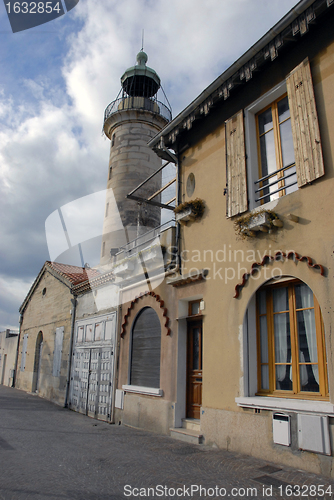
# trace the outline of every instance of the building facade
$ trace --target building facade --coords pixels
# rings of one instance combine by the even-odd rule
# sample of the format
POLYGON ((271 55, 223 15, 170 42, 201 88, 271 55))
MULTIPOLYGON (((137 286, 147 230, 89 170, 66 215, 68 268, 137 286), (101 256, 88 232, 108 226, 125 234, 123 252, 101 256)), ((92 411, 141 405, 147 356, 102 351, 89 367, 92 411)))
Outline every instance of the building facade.
POLYGON ((7 329, 7 330, 0 333, 0 384, 11 387, 13 386, 15 375, 15 370, 17 359, 18 332, 7 329))
MULTIPOLYGON (((333 4, 325 1, 302 1, 168 125, 149 145, 159 154, 164 155, 167 148, 174 150, 178 159, 179 181, 179 204, 177 217, 182 225, 178 249, 182 274, 166 281, 175 291, 175 315, 179 320, 174 334, 178 339, 177 359, 187 360, 186 370, 181 362, 176 370, 176 402, 184 401, 184 417, 197 418, 204 443, 332 476, 334 397, 331 390, 334 383, 332 298, 333 294, 333 234, 332 211, 334 130, 333 111, 334 65, 333 4), (206 207, 201 218, 195 216, 199 198, 206 207)), ((175 413, 175 427, 180 424, 175 413)))
POLYGON ((111 142, 107 197, 99 274, 76 282, 66 282, 49 263, 35 283, 23 306, 17 384, 25 390, 37 390, 51 400, 67 401, 66 383, 70 407, 87 415, 262 458, 333 477, 334 400, 333 325, 333 256, 334 118, 334 38, 333 34, 334 4, 329 0, 303 0, 215 81, 171 122, 155 97, 160 80, 154 71, 146 67, 147 56, 139 52, 137 66, 126 71, 122 78, 123 96, 107 106, 104 129, 111 142), (176 196, 163 203, 162 176, 147 184, 160 171, 161 159, 176 165, 176 196), (160 226, 159 208, 171 209, 175 200, 176 225, 160 226), (55 280, 53 300, 45 308, 49 280, 55 280), (63 342, 62 356, 55 356, 57 331, 63 342), (60 370, 60 378, 50 374, 56 363, 60 370), (76 298, 72 316, 68 313, 71 299, 76 298))
POLYGON ((21 318, 18 351, 18 359, 15 383, 15 387, 30 392, 35 392, 40 396, 61 405, 67 404, 69 385, 69 372, 75 316, 76 302, 73 292, 73 285, 87 281, 100 273, 95 271, 68 265, 46 262, 27 295, 20 309, 21 318))

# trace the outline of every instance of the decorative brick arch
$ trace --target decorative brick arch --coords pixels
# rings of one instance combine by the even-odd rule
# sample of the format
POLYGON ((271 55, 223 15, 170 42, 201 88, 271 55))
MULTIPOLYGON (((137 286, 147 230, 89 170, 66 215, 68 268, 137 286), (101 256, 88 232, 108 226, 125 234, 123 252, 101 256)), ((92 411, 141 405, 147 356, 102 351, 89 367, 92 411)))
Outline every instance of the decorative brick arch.
POLYGON ((124 338, 126 331, 126 327, 128 323, 129 318, 132 314, 133 311, 137 314, 140 310, 145 307, 151 307, 157 313, 159 318, 162 325, 166 331, 166 335, 170 335, 171 331, 168 326, 169 322, 169 318, 167 315, 167 308, 164 307, 164 301, 160 297, 160 296, 151 291, 150 292, 142 293, 133 300, 132 301, 125 314, 123 319, 120 338, 124 338))
POLYGON ((260 267, 262 267, 267 264, 271 261, 283 261, 284 258, 302 262, 306 261, 309 268, 320 269, 320 275, 323 276, 325 275, 325 268, 320 264, 313 264, 312 258, 305 256, 300 256, 297 252, 293 251, 286 253, 282 251, 277 251, 274 256, 270 255, 265 255, 263 259, 260 263, 254 262, 251 267, 249 273, 244 273, 242 277, 242 282, 237 284, 235 287, 235 294, 233 298, 238 298, 240 294, 241 289, 244 287, 250 276, 258 272, 260 267))

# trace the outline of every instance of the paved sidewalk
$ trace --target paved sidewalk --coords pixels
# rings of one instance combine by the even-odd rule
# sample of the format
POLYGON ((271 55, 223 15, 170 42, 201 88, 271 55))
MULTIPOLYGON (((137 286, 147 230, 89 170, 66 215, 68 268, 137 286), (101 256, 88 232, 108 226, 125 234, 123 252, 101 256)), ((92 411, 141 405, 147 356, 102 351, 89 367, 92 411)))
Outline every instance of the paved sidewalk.
POLYGON ((18 390, 0 386, 0 500, 7 500, 122 500, 143 497, 167 499, 190 498, 298 498, 334 498, 334 482, 326 478, 234 453, 184 443, 151 433, 97 421, 57 406, 49 402, 18 390), (323 494, 322 490, 330 486, 333 494, 323 494))

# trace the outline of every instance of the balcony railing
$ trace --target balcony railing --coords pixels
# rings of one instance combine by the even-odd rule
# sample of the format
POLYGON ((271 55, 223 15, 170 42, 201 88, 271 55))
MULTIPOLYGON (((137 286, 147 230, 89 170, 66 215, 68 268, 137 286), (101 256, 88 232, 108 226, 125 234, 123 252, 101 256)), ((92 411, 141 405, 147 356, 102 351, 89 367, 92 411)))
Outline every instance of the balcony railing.
POLYGON ((288 194, 293 191, 297 190, 297 183, 296 168, 294 163, 292 164, 277 170, 261 178, 254 182, 255 185, 262 184, 262 186, 255 190, 256 195, 262 192, 264 194, 255 199, 256 202, 263 200, 265 203, 277 198, 277 196, 281 191, 285 190, 285 194, 288 194), (283 176, 276 176, 282 171, 283 176), (278 187, 280 182, 283 186, 278 187))
POLYGON ((104 123, 111 115, 120 111, 134 109, 139 109, 152 112, 160 115, 164 117, 167 121, 171 121, 172 117, 171 109, 160 101, 144 97, 133 96, 133 97, 128 96, 117 99, 109 104, 106 109, 104 115, 104 123))
POLYGON ((135 239, 125 245, 125 246, 121 247, 115 257, 118 261, 121 258, 125 258, 129 257, 133 254, 135 254, 144 249, 158 236, 164 231, 165 231, 171 227, 175 227, 175 220, 173 219, 161 225, 156 228, 149 231, 139 236, 135 239))

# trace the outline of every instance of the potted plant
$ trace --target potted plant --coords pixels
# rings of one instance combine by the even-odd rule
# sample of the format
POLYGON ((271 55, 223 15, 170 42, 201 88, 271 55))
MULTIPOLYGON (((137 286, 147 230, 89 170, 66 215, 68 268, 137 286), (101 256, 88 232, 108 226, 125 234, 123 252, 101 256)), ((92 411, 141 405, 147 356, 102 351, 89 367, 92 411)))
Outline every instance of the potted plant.
POLYGON ((184 202, 178 205, 174 210, 176 217, 176 221, 184 223, 200 219, 203 215, 205 209, 205 205, 203 200, 196 198, 197 199, 184 202))
POLYGON ((248 237, 255 237, 258 233, 263 232, 267 232, 274 227, 283 227, 283 223, 275 212, 271 210, 267 210, 263 209, 263 210, 252 212, 237 218, 234 222, 234 225, 236 233, 243 238, 248 237))

